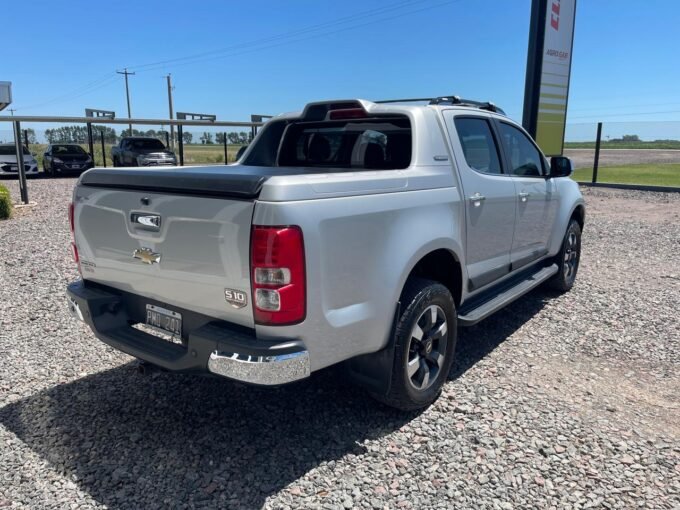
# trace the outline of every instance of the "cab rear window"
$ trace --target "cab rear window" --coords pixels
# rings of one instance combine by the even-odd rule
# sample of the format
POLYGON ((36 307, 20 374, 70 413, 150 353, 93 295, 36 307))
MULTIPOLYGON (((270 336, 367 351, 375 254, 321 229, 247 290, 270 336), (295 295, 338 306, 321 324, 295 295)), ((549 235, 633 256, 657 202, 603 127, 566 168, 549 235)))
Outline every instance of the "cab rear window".
POLYGON ((278 166, 345 168, 350 169, 400 169, 407 168, 411 161, 412 134, 409 120, 405 118, 384 118, 376 119, 293 123, 288 125, 284 132, 278 159, 278 166))

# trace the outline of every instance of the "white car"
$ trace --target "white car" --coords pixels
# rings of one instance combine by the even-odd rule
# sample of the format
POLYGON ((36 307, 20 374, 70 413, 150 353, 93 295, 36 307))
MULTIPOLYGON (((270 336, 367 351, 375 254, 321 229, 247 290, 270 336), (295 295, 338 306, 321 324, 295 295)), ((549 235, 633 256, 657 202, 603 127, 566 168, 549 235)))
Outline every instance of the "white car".
MULTIPOLYGON (((18 175, 18 169, 15 145, 13 144, 0 144, 0 176, 7 175, 18 175)), ((30 175, 38 175, 38 164, 35 158, 25 146, 22 146, 23 150, 25 171, 27 176, 30 175)))

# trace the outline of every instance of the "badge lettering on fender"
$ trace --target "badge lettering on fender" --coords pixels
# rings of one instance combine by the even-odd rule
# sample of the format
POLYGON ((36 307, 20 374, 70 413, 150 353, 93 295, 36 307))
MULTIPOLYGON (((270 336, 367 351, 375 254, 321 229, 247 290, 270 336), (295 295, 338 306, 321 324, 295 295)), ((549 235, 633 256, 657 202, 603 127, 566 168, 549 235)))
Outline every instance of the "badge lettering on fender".
POLYGON ((247 294, 244 292, 238 290, 225 288, 224 291, 226 301, 233 307, 237 309, 244 308, 247 304, 247 294))

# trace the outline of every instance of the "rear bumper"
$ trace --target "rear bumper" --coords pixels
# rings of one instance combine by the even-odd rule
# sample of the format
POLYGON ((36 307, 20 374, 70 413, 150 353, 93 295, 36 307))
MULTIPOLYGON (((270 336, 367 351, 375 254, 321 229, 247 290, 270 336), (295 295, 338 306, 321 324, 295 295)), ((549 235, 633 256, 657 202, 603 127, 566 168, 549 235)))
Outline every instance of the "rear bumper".
POLYGON ((175 307, 172 308, 183 316, 182 344, 174 343, 132 327, 134 323, 144 322, 144 304, 168 305, 100 285, 76 281, 67 287, 67 298, 69 310, 74 317, 86 323, 101 341, 121 351, 169 370, 184 372, 206 372, 247 383, 262 385, 280 385, 308 377, 310 373, 309 354, 301 341, 292 340, 278 341, 264 341, 256 338, 254 331, 175 307))

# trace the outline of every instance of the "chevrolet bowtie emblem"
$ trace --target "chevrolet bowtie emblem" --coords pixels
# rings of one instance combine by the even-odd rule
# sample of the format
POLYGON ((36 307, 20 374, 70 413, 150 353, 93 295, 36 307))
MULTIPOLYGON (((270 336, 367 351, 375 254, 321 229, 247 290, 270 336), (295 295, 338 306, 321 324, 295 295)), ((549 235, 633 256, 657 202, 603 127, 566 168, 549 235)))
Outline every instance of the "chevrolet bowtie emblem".
POLYGON ((133 258, 137 259, 146 264, 150 265, 156 263, 160 263, 161 259, 161 254, 153 252, 150 248, 138 248, 133 253, 133 258))

